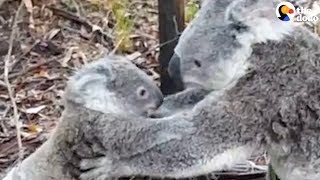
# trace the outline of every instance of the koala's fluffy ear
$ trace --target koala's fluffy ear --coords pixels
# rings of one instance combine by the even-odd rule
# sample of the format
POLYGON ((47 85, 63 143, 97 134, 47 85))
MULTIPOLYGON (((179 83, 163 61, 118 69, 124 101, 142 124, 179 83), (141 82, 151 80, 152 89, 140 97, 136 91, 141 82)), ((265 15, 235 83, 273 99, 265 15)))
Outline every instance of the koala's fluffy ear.
POLYGON ((244 22, 249 20, 259 18, 257 19, 264 18, 268 19, 270 20, 274 18, 275 20, 275 12, 274 3, 270 0, 235 0, 227 7, 226 16, 227 20, 244 22))
POLYGON ((256 34, 256 39, 261 42, 265 42, 267 40, 279 40, 285 35, 290 33, 293 28, 292 23, 284 22, 278 19, 276 15, 276 9, 277 3, 273 0, 235 0, 228 6, 225 17, 226 21, 237 23, 241 23, 244 24, 250 28, 252 32, 256 34))
MULTIPOLYGON (((116 77, 112 72, 110 68, 113 68, 107 63, 110 63, 106 60, 100 60, 98 61, 88 65, 74 74, 69 80, 67 85, 65 99, 68 99, 73 101, 77 103, 84 103, 85 99, 84 100, 84 95, 88 94, 92 94, 92 92, 86 92, 93 89, 87 87, 98 86, 105 86, 105 88, 99 88, 107 91, 106 87, 112 87, 113 84, 116 79, 116 77)), ((97 88, 93 88, 95 90, 95 94, 97 88)))

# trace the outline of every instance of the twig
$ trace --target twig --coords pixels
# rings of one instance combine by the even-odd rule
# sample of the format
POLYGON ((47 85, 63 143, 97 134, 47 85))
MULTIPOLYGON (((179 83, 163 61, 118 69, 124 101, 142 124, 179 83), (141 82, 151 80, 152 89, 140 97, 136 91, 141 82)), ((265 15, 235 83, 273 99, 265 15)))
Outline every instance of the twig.
POLYGON ((10 71, 16 66, 19 61, 29 53, 30 53, 32 49, 40 43, 40 40, 37 40, 29 47, 28 48, 23 54, 16 58, 17 60, 11 64, 10 71))
POLYGON ((179 26, 177 22, 177 16, 174 16, 173 19, 174 24, 175 28, 176 35, 182 34, 181 33, 179 30, 179 26))
POLYGON ((108 42, 111 47, 113 47, 114 46, 112 42, 113 42, 112 39, 114 39, 111 35, 103 31, 102 28, 95 25, 89 22, 83 18, 80 17, 74 14, 52 6, 46 6, 46 8, 50 9, 53 13, 57 15, 73 21, 78 23, 82 25, 86 28, 90 30, 90 31, 94 33, 98 33, 98 35, 99 35, 108 42))
POLYGON ((0 81, 0 86, 6 88, 7 88, 7 87, 6 83, 1 80, 0 81))
POLYGON ((19 120, 18 109, 15 100, 15 96, 10 83, 9 78, 9 65, 12 53, 14 37, 15 39, 17 32, 18 29, 17 22, 21 12, 24 6, 24 2, 22 0, 14 18, 14 23, 12 27, 12 31, 10 37, 9 47, 7 55, 5 58, 4 77, 5 82, 7 86, 8 93, 13 107, 14 121, 17 133, 17 141, 19 149, 19 157, 18 161, 21 162, 23 158, 23 150, 21 136, 19 120))
MULTIPOLYGON (((8 75, 8 78, 11 79, 15 78, 19 76, 22 76, 31 71, 40 67, 41 66, 42 66, 54 61, 57 61, 57 59, 53 58, 55 59, 50 59, 44 62, 39 63, 29 67, 22 71, 12 74, 8 75)), ((4 76, 0 76, 1 79, 4 76)))
POLYGON ((175 41, 178 39, 179 39, 179 35, 178 35, 172 39, 160 44, 153 47, 146 51, 142 53, 140 53, 142 54, 138 56, 131 60, 134 61, 149 54, 150 53, 155 50, 162 47, 175 41))
POLYGON ((114 55, 117 51, 121 45, 124 39, 124 38, 125 37, 121 38, 119 42, 118 42, 114 48, 110 53, 112 55, 114 55))
POLYGON ((5 116, 6 118, 8 111, 9 113, 10 108, 11 107, 7 106, 2 116, 2 119, 4 119, 0 121, 0 125, 3 130, 3 133, 6 135, 8 135, 8 131, 4 124, 5 116))

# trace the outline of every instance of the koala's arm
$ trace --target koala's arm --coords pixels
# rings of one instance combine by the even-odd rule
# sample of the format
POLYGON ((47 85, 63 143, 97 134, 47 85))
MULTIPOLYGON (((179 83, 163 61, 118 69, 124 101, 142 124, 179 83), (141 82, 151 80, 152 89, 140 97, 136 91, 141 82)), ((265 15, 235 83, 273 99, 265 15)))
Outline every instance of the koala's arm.
POLYGON ((181 92, 165 97, 164 100, 163 104, 154 112, 149 116, 152 117, 159 118, 169 116, 177 112, 182 111, 187 109, 191 109, 194 105, 203 100, 210 92, 211 91, 201 88, 189 88, 181 92))
POLYGON ((151 148, 160 144, 165 143, 171 140, 176 139, 180 139, 184 134, 188 134, 194 131, 193 123, 187 120, 182 119, 180 120, 172 120, 172 118, 154 119, 128 117, 124 118, 115 117, 112 119, 108 114, 102 114, 100 118, 108 120, 113 119, 109 121, 100 120, 89 128, 94 128, 93 136, 95 137, 95 140, 99 141, 103 145, 105 149, 112 149, 112 154, 120 158, 131 157, 135 155, 143 153, 151 148))
MULTIPOLYGON (((95 141, 99 141, 99 144, 104 146, 104 152, 107 152, 105 156, 101 156, 85 159, 87 158, 82 159, 80 166, 81 173, 80 178, 84 180, 97 179, 105 179, 109 177, 109 173, 120 172, 130 173, 129 169, 120 170, 124 167, 119 164, 120 159, 126 159, 141 155, 155 147, 173 140, 179 140, 187 134, 191 134, 196 131, 192 123, 189 118, 178 119, 171 117, 158 119, 139 118, 141 119, 118 119, 108 123, 101 121, 96 121, 100 123, 93 124, 94 132, 95 141)), ((100 118, 110 119, 110 116, 106 115, 102 115, 100 118)))

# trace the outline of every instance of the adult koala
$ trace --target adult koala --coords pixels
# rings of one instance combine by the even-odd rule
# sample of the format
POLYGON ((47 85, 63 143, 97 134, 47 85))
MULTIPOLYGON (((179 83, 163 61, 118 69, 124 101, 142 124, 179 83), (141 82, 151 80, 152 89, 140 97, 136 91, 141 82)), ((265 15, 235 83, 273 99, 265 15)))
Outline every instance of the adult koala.
POLYGON ((12 169, 3 180, 69 180, 78 179, 79 173, 78 169, 81 158, 95 158, 104 155, 109 159, 103 163, 111 163, 119 159, 134 156, 144 152, 155 146, 172 140, 181 138, 185 134, 192 132, 192 123, 182 120, 184 119, 172 121, 170 118, 158 120, 152 119, 146 119, 148 111, 156 109, 163 102, 163 96, 158 88, 149 77, 134 65, 124 58, 119 56, 110 56, 102 59, 85 67, 70 79, 67 86, 65 96, 65 109, 57 127, 49 139, 35 152, 23 161, 19 166, 12 169))
MULTIPOLYGON (((202 100, 206 95, 212 91, 222 89, 232 85, 239 77, 244 74, 247 68, 246 61, 251 53, 251 44, 266 42, 269 40, 278 40, 290 32, 291 25, 276 19, 275 8, 276 0, 268 3, 274 3, 272 7, 267 5, 264 10, 260 9, 255 9, 246 5, 246 1, 235 0, 230 4, 231 1, 205 0, 202 3, 202 7, 195 18, 183 32, 175 49, 175 53, 170 61, 168 71, 173 80, 178 84, 184 84, 184 91, 166 97, 163 104, 158 112, 154 116, 158 117, 170 115, 173 108, 176 111, 191 108, 198 102, 202 100)), ((256 0, 257 3, 266 3, 261 1, 256 0)))
POLYGON ((92 160, 83 161, 83 170, 93 168, 94 172, 89 170, 84 177, 100 177, 104 178, 135 175, 153 175, 179 178, 199 175, 227 168, 237 162, 245 159, 255 150, 260 147, 267 147, 272 157, 271 163, 282 180, 313 180, 320 179, 320 102, 320 39, 301 27, 297 27, 287 22, 280 21, 275 14, 276 1, 264 0, 207 0, 190 27, 186 29, 176 50, 181 58, 180 71, 183 82, 188 86, 214 90, 193 108, 177 113, 173 110, 171 118, 178 120, 183 119, 192 121, 197 129, 196 133, 191 133, 178 140, 174 140, 157 146, 142 154, 121 160, 113 165, 100 163, 89 165, 92 160), (119 164, 128 168, 128 171, 119 170, 119 164))

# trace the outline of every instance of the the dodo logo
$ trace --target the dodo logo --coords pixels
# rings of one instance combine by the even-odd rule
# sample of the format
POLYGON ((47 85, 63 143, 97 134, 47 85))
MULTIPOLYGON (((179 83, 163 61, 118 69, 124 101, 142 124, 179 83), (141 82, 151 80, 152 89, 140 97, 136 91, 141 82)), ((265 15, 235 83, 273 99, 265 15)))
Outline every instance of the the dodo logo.
POLYGON ((288 2, 283 2, 279 4, 278 5, 276 9, 276 14, 279 19, 283 21, 292 21, 295 15, 295 11, 296 11, 294 6, 292 6, 294 5, 288 2))

